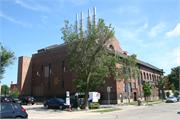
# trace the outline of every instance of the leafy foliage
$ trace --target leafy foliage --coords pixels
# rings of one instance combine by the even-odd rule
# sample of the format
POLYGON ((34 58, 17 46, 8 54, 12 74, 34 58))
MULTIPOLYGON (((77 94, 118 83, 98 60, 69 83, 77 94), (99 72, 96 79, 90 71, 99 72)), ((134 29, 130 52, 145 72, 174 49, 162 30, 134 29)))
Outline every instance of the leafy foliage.
POLYGON ((12 98, 16 98, 21 94, 17 91, 12 92, 10 95, 12 98))
POLYGON ((180 66, 178 66, 176 67, 171 69, 171 74, 169 74, 167 78, 168 78, 169 82, 172 84, 174 84, 175 88, 175 90, 179 90, 179 85, 180 71, 180 66))
MULTIPOLYGON (((160 93, 161 90, 163 95, 165 93, 163 92, 171 86, 168 80, 167 80, 163 77, 160 75, 159 80, 156 80, 156 86, 158 89, 160 93)), ((163 102, 163 97, 162 100, 163 102)))
POLYGON ((0 57, 1 61, 1 68, 0 79, 4 78, 3 77, 4 72, 5 74, 5 68, 13 64, 13 60, 17 59, 16 58, 14 55, 14 52, 10 51, 9 51, 4 47, 3 47, 0 42, 1 50, 0 54, 1 58, 0 57))
POLYGON ((69 25, 69 21, 65 21, 65 26, 61 30, 63 34, 62 38, 68 46, 67 53, 66 58, 67 56, 67 61, 68 65, 72 67, 71 72, 76 72, 77 76, 73 81, 76 86, 78 91, 82 93, 85 93, 85 106, 88 107, 88 95, 89 91, 95 88, 101 87, 105 82, 105 78, 111 77, 110 73, 112 73, 114 77, 117 81, 122 81, 123 79, 128 80, 130 76, 132 76, 136 77, 137 73, 137 68, 134 68, 136 63, 136 55, 129 56, 126 58, 115 56, 115 50, 110 50, 109 51, 105 44, 108 44, 113 41, 111 40, 114 36, 114 28, 111 27, 111 23, 109 26, 106 26, 103 19, 99 19, 98 24, 94 26, 89 20, 88 26, 88 30, 82 31, 82 29, 81 28, 77 30, 77 26, 69 25), (119 63, 123 65, 117 68, 115 63, 119 63))
POLYGON ((90 109, 96 109, 100 107, 100 104, 98 103, 90 103, 89 106, 90 109))
MULTIPOLYGON (((152 96, 152 85, 151 85, 147 82, 145 82, 142 88, 143 88, 143 92, 145 97, 149 97, 151 94, 152 96)), ((147 104, 148 102, 148 98, 147 99, 147 104)))
POLYGON ((166 92, 167 97, 171 96, 170 95, 170 92, 168 92, 170 91, 166 92))
POLYGON ((1 88, 1 95, 5 95, 5 90, 6 90, 6 94, 9 94, 10 88, 6 85, 2 85, 1 88), (7 91, 6 88, 6 86, 7 87, 7 91))
POLYGON ((170 86, 173 93, 175 92, 175 87, 173 83, 172 82, 171 86, 170 86))
POLYGON ((176 92, 175 90, 174 95, 180 95, 180 94, 177 90, 176 92))

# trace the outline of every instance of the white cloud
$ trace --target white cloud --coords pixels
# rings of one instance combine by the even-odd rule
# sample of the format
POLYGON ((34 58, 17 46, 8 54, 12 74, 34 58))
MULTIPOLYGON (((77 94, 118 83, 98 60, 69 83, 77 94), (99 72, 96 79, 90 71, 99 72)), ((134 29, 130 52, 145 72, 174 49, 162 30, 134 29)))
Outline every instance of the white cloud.
POLYGON ((156 26, 150 29, 152 30, 150 32, 149 35, 154 37, 162 32, 166 26, 165 23, 162 22, 156 26))
POLYGON ((22 26, 27 27, 32 27, 32 24, 25 23, 20 21, 14 20, 13 18, 6 16, 1 13, 0 12, 0 16, 6 19, 11 22, 22 25, 22 26))
POLYGON ((44 11, 49 12, 50 10, 50 9, 39 4, 33 1, 33 4, 28 4, 18 0, 15 1, 15 2, 23 7, 25 7, 25 8, 37 11, 44 11))
POLYGON ((143 26, 138 29, 137 28, 137 32, 140 32, 146 30, 146 29, 148 26, 148 19, 143 26))
POLYGON ((180 63, 180 47, 175 48, 172 52, 168 52, 166 55, 167 57, 171 57, 173 59, 170 63, 170 64, 179 65, 180 63))
POLYGON ((170 31, 166 33, 166 37, 164 38, 172 37, 176 37, 180 35, 180 22, 174 29, 173 31, 170 31))

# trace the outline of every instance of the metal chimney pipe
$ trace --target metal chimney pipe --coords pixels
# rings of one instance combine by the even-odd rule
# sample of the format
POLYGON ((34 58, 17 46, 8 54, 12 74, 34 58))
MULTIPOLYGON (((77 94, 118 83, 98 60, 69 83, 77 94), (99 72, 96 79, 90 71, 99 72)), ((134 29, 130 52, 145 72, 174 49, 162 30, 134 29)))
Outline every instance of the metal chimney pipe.
POLYGON ((76 32, 78 35, 78 14, 76 14, 76 23, 77 29, 76 27, 76 32))
POLYGON ((81 12, 81 28, 83 32, 83 12, 81 12))
POLYGON ((94 7, 94 13, 93 17, 94 25, 96 25, 97 19, 96 11, 96 7, 94 7))
POLYGON ((87 24, 88 32, 90 28, 89 27, 89 23, 91 20, 90 13, 90 9, 88 9, 88 15, 87 20, 87 24))

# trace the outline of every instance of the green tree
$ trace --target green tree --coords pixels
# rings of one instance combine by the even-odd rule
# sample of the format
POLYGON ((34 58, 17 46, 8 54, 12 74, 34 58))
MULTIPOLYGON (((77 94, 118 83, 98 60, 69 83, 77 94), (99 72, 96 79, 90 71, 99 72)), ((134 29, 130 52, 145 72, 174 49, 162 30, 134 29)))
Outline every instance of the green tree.
POLYGON ((147 82, 144 83, 142 89, 143 87, 143 91, 144 95, 146 98, 147 104, 148 102, 148 98, 151 94, 152 96, 152 85, 151 85, 147 82))
POLYGON ((170 92, 168 92, 170 91, 166 92, 167 97, 171 96, 170 95, 170 92))
POLYGON ((170 85, 170 87, 173 93, 175 92, 175 87, 173 83, 170 85))
POLYGON ((175 90, 174 95, 179 95, 180 94, 177 90, 176 92, 175 90))
POLYGON ((4 72, 5 74, 5 68, 13 64, 13 61, 17 58, 14 56, 14 52, 8 50, 4 47, 1 45, 1 44, 0 42, 1 50, 0 54, 1 58, 0 57, 1 61, 1 68, 0 66, 1 71, 0 76, 0 81, 3 77, 4 72))
POLYGON ((1 95, 5 95, 6 94, 4 93, 9 94, 10 88, 6 85, 2 85, 1 88, 1 95), (6 90, 6 88, 7 88, 7 89, 6 90))
POLYGON ((174 84, 175 88, 175 90, 179 90, 179 86, 180 72, 180 66, 178 66, 174 68, 171 68, 171 75, 170 73, 167 77, 170 83, 173 84, 174 84))
POLYGON ((10 95, 12 98, 16 98, 21 94, 17 91, 12 92, 10 95))
POLYGON ((162 90, 162 94, 161 95, 162 96, 164 96, 162 97, 160 98, 162 98, 162 102, 164 97, 165 96, 163 95, 165 90, 171 87, 171 86, 168 80, 167 80, 163 77, 160 75, 159 80, 156 80, 156 86, 158 89, 160 95, 160 90, 161 92, 162 90))
MULTIPOLYGON (((115 50, 108 50, 106 46, 109 43, 113 40, 109 40, 114 37, 114 28, 110 27, 112 25, 106 26, 103 19, 99 19, 99 21, 97 25, 93 25, 90 20, 88 26, 88 30, 83 31, 82 29, 77 30, 77 26, 69 25, 69 21, 65 21, 65 26, 61 30, 63 34, 62 40, 63 39, 68 45, 67 54, 66 56, 68 65, 72 67, 71 72, 77 72, 77 76, 73 81, 76 86, 78 91, 81 92, 85 93, 85 106, 87 110, 88 108, 88 95, 89 91, 95 88, 101 87, 105 82, 105 78, 111 77, 110 72, 111 72, 118 81, 122 80, 126 75, 121 76, 119 75, 123 72, 119 72, 118 68, 116 68, 116 64, 117 62, 122 63, 122 62, 127 60, 127 66, 124 66, 124 70, 123 74, 126 73, 126 67, 130 67, 128 68, 133 71, 134 69, 129 66, 131 66, 130 61, 130 59, 134 59, 135 55, 130 56, 126 59, 115 56, 115 50)), ((129 75, 131 74, 130 72, 129 75)))

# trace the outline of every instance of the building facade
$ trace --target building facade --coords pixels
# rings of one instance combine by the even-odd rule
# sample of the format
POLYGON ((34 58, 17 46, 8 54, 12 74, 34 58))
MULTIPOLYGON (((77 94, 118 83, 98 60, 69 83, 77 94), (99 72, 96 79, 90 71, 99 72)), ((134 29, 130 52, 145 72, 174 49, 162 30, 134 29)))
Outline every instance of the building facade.
MULTIPOLYGON (((19 57, 18 68, 18 74, 17 85, 14 84, 10 85, 14 87, 11 89, 17 88, 21 95, 29 95, 34 96, 37 100, 42 101, 50 98, 57 97, 65 99, 66 95, 66 91, 70 91, 70 95, 73 96, 77 91, 76 87, 73 81, 77 75, 76 73, 70 72, 71 67, 69 67, 66 61, 67 47, 66 43, 59 45, 55 45, 38 50, 38 52, 30 57, 24 57, 26 56, 19 57)), ((144 81, 148 81, 150 84, 154 85, 156 80, 159 79, 160 74, 163 74, 163 70, 137 59, 137 64, 138 68, 142 71, 138 80, 134 79, 129 79, 129 83, 123 82, 125 81, 118 82, 111 76, 110 78, 106 78, 106 83, 101 87, 97 88, 91 91, 97 91, 101 93, 100 103, 107 103, 108 98, 107 87, 111 87, 110 97, 111 103, 120 103, 130 101, 135 101, 139 98, 143 98, 144 96, 142 90, 142 86, 144 81), (128 90, 125 88, 128 87, 128 90)), ((126 57, 128 56, 127 52, 123 51, 120 46, 120 44, 116 38, 113 38, 113 41, 107 46, 111 49, 115 50, 117 55, 121 57, 126 57)), ((150 96, 150 99, 158 99, 159 96, 157 88, 153 85, 153 95, 150 96)), ((116 66, 120 66, 117 63, 116 66)))

